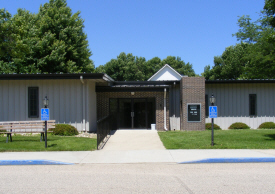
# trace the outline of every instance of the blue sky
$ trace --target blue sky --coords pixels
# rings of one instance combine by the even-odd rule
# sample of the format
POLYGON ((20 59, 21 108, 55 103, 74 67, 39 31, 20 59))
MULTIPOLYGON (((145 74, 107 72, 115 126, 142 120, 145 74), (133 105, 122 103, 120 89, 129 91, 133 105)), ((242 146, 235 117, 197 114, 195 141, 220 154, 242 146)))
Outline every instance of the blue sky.
MULTIPOLYGON (((259 18, 259 14, 264 5, 264 0, 93 0, 67 0, 68 6, 72 9, 73 13, 80 11, 85 27, 84 31, 87 34, 90 48, 93 54, 91 58, 94 62, 95 66, 103 65, 107 62, 116 57, 122 52, 131 53, 135 56, 144 57, 149 60, 156 56, 163 59, 169 56, 179 56, 183 60, 192 64, 196 74, 201 74, 207 64, 213 66, 214 56, 218 56, 222 54, 226 47, 237 44, 237 38, 231 36, 240 29, 237 24, 238 16, 250 15, 253 21, 259 18)), ((4 8, 14 15, 18 8, 23 8, 32 12, 37 13, 41 4, 48 2, 48 0, 0 0, 0 8, 4 8)))

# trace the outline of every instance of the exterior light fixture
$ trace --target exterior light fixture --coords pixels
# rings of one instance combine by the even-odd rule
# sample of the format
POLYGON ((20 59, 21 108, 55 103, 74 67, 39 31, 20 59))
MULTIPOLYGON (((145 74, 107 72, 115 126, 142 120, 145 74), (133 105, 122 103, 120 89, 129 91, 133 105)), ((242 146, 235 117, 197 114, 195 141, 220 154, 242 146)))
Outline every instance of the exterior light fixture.
POLYGON ((213 106, 215 102, 215 98, 213 94, 212 95, 210 98, 210 102, 212 106, 213 106))
POLYGON ((135 92, 131 92, 131 96, 134 96, 135 94, 135 92))
POLYGON ((45 98, 44 97, 43 102, 44 108, 47 108, 49 104, 49 101, 46 95, 45 98))

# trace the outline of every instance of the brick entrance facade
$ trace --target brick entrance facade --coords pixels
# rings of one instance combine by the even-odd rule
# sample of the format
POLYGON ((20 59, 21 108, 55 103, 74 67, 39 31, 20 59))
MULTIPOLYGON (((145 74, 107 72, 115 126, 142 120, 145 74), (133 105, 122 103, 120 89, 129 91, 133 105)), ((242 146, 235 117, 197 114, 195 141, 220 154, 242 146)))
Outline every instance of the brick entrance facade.
POLYGON ((181 101, 181 130, 205 130, 205 79, 202 77, 183 77, 180 83, 181 101), (198 122, 192 122, 188 121, 188 108, 187 106, 190 102, 190 104, 197 103, 195 104, 200 104, 201 109, 200 110, 200 121, 198 122))
MULTIPOLYGON (((136 91, 134 95, 131 95, 131 92, 97 92, 97 120, 109 115, 109 99, 112 98, 155 98, 156 106, 156 114, 155 112, 156 118, 156 129, 159 131, 164 131, 164 92, 137 92, 136 91)), ((170 129, 169 124, 169 92, 167 92, 166 97, 166 125, 168 130, 170 129)))

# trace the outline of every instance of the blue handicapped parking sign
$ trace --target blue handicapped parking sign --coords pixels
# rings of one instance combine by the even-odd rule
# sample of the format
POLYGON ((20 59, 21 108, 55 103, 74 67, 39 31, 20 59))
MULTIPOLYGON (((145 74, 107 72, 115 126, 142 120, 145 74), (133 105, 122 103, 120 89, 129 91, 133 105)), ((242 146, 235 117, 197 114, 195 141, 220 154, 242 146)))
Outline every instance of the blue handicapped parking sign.
POLYGON ((48 119, 49 121, 49 109, 47 108, 41 108, 41 120, 47 121, 48 119))
POLYGON ((209 106, 209 118, 217 118, 218 115, 217 110, 217 106, 209 106))

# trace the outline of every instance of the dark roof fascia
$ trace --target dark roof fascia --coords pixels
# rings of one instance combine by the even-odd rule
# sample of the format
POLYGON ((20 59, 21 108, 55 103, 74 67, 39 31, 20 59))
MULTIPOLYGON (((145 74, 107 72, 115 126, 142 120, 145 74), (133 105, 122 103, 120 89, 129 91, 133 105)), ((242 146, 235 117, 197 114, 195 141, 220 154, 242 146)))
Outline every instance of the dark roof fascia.
POLYGON ((113 81, 113 79, 107 75, 102 73, 83 73, 67 74, 63 74, 59 73, 61 74, 0 74, 0 80, 36 80, 55 79, 80 79, 80 76, 84 77, 82 78, 85 79, 102 79, 106 81, 113 81))
POLYGON ((156 86, 163 85, 173 85, 174 83, 175 82, 177 84, 181 83, 179 82, 181 81, 114 81, 113 83, 114 87, 116 85, 152 85, 156 86))
POLYGON ((115 87, 101 86, 97 86, 96 88, 96 92, 163 92, 165 87, 169 92, 169 86, 165 86, 151 87, 115 87))
POLYGON ((205 84, 225 84, 240 83, 275 83, 275 79, 251 79, 249 80, 205 80, 205 84))

